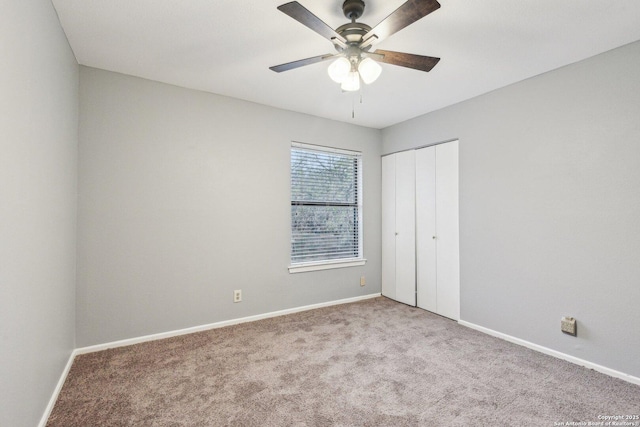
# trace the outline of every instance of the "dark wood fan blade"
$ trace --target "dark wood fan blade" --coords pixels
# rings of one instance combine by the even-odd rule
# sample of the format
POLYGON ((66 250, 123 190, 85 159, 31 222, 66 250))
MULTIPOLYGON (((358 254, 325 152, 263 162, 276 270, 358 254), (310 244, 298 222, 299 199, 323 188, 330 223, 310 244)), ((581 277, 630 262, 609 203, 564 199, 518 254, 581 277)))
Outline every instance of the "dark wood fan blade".
POLYGON ((296 1, 294 1, 278 6, 279 10, 301 23, 322 36, 327 39, 337 38, 343 42, 347 42, 344 38, 320 19, 296 1))
POLYGON ((442 6, 435 0, 409 0, 398 8, 381 22, 369 31, 363 38, 363 45, 372 37, 376 37, 374 43, 379 42, 436 10, 442 6))
POLYGON ((274 71, 279 73, 280 72, 286 71, 304 66, 309 65, 327 60, 332 58, 338 56, 338 54, 326 54, 313 57, 295 61, 270 67, 269 68, 274 71))
POLYGON ((440 58, 425 56, 385 50, 376 50, 373 54, 378 54, 385 55, 380 59, 376 58, 376 60, 385 63, 414 69, 422 71, 428 72, 439 62, 440 58))

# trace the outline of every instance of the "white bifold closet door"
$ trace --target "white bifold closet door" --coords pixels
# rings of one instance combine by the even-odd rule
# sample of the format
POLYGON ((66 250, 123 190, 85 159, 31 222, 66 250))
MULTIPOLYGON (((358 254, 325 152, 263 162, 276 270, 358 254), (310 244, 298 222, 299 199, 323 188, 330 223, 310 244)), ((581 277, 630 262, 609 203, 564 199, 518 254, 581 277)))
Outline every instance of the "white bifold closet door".
POLYGON ((416 243, 415 224, 416 209, 415 194, 416 183, 415 178, 415 152, 411 150, 383 157, 382 162, 382 244, 383 248, 382 271, 382 294, 397 301, 414 306, 416 305, 416 266, 415 247, 416 243))
POLYGON ((416 250, 416 274, 417 306, 455 320, 459 320, 460 312, 459 246, 458 193, 458 141, 451 142, 416 150, 415 155, 415 188, 416 202, 415 206, 416 250))

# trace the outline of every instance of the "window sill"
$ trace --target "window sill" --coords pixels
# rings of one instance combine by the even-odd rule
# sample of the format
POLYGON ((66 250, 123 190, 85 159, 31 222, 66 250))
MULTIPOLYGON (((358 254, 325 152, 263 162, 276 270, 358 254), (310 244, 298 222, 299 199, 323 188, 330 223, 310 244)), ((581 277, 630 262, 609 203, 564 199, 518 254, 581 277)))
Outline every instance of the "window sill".
POLYGON ((298 273, 322 270, 331 269, 359 266, 365 265, 366 259, 360 258, 362 259, 351 259, 331 261, 323 261, 317 262, 303 263, 292 265, 288 267, 290 273, 298 273))

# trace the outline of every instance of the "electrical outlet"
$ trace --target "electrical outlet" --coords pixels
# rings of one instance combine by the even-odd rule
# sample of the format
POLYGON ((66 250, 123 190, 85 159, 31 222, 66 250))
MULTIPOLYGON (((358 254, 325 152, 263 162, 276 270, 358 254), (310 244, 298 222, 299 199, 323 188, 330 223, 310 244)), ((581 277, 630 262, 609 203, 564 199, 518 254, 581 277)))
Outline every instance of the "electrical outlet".
POLYGON ((237 303, 242 301, 242 291, 240 290, 234 290, 234 294, 233 299, 234 303, 237 303))
POLYGON ((361 276, 360 281, 360 285, 361 287, 365 286, 366 282, 365 280, 365 276, 361 276))
POLYGON ((561 320, 561 331, 564 333, 569 334, 567 335, 577 336, 577 324, 576 320, 572 317, 563 317, 561 320))

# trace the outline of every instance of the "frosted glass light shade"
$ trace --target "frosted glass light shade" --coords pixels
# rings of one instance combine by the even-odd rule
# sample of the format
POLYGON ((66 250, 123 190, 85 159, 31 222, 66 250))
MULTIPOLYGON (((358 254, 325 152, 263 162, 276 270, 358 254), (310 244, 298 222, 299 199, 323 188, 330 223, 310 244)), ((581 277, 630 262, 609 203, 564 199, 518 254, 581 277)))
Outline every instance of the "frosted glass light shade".
POLYGON ((370 58, 364 58, 360 63, 358 67, 359 72, 361 77, 365 84, 369 84, 374 82, 381 74, 382 68, 379 64, 370 58))
POLYGON ((360 88, 360 77, 357 71, 352 71, 348 73, 348 74, 345 80, 342 82, 341 89, 345 91, 358 91, 360 88))
POLYGON ((337 83, 342 83, 345 79, 351 70, 351 64, 349 60, 344 57, 340 57, 331 64, 328 68, 328 73, 331 79, 337 83))

